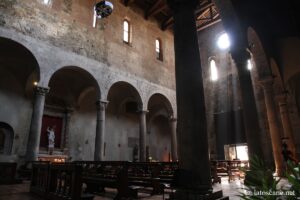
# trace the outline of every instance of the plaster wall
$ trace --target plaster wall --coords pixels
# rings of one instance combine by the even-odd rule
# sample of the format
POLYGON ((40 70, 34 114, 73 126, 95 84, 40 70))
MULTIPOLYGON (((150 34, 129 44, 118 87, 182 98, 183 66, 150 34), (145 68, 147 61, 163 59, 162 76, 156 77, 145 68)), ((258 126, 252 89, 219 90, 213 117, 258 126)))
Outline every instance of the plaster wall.
POLYGON ((69 137, 70 155, 72 158, 72 160, 93 160, 94 158, 95 137, 96 131, 96 109, 95 100, 96 96, 95 92, 89 92, 81 101, 81 102, 74 112, 71 117, 70 124, 69 137))
POLYGON ((125 7, 119 0, 111 0, 114 5, 114 10, 111 16, 102 20, 98 20, 96 28, 92 28, 93 10, 94 1, 90 0, 86 1, 72 0, 53 0, 50 5, 44 5, 42 0, 5 0, 0 2, 0 26, 39 40, 44 43, 52 45, 66 51, 75 53, 97 61, 102 63, 109 68, 115 68, 148 80, 154 83, 173 89, 175 88, 174 73, 174 57, 173 36, 171 32, 167 31, 162 31, 154 19, 144 20, 142 11, 136 8, 125 7), (123 20, 127 18, 132 26, 132 41, 130 45, 123 43, 123 20), (164 54, 164 62, 156 60, 155 47, 155 38, 160 38, 162 42, 162 50, 164 54))
POLYGON ((105 144, 106 142, 105 155, 105 160, 114 160, 133 161, 133 149, 134 145, 128 143, 131 137, 135 144, 139 145, 139 119, 138 114, 131 114, 125 113, 115 114, 108 112, 107 114, 106 127, 105 144))
POLYGON ((32 109, 31 99, 25 96, 25 88, 16 80, 14 76, 4 69, 0 68, 0 100, 1 104, 0 109, 0 121, 9 124, 13 128, 14 132, 14 136, 12 153, 20 156, 21 157, 25 155, 28 133, 31 119, 32 109))
POLYGON ((165 162, 169 161, 169 158, 171 154, 171 134, 168 120, 165 117, 159 116, 157 118, 153 120, 151 124, 149 124, 148 133, 146 137, 146 146, 149 146, 149 155, 153 160, 158 161, 165 161, 165 162))

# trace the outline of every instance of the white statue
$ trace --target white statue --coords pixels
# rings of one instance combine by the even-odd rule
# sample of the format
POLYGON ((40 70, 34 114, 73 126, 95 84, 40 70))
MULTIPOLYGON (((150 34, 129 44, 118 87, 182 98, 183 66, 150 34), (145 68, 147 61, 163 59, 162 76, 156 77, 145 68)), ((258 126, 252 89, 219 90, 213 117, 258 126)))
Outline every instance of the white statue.
POLYGON ((51 155, 53 153, 55 142, 55 133, 54 129, 55 131, 55 126, 51 127, 49 127, 47 128, 48 138, 48 146, 49 154, 51 155))

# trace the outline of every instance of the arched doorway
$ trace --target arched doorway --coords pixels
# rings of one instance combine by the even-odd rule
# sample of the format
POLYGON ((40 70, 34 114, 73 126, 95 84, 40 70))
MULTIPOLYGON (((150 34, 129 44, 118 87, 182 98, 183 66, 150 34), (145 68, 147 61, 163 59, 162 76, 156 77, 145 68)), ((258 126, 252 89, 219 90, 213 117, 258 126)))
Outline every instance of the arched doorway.
POLYGON ((171 105, 168 99, 162 94, 156 93, 151 96, 148 102, 148 108, 149 112, 147 118, 148 123, 148 127, 146 143, 146 156, 148 160, 157 161, 172 161, 172 135, 177 133, 172 133, 171 119, 173 116, 173 110, 171 105))
POLYGON ((139 117, 138 112, 142 105, 142 101, 139 93, 135 87, 130 84, 126 82, 117 82, 112 85, 108 93, 108 99, 109 103, 107 109, 107 120, 105 142, 104 148, 105 160, 127 160, 132 161, 136 159, 137 155, 134 156, 134 149, 138 149, 139 141, 139 117))
POLYGON ((5 123, 1 122, 0 123, 0 154, 9 155, 12 153, 13 140, 14 136, 14 132, 11 126, 5 123))
POLYGON ((40 142, 40 154, 51 154, 48 135, 51 128, 53 129, 55 137, 54 142, 54 154, 59 155, 61 154, 68 155, 70 160, 92 160, 93 158, 96 127, 96 101, 100 99, 100 90, 97 82, 91 74, 85 70, 79 67, 70 66, 61 68, 53 74, 49 82, 50 91, 46 98, 45 110, 44 111, 40 142))
POLYGON ((2 137, 6 142, 8 137, 14 145, 9 147, 10 150, 5 152, 8 153, 13 152, 17 154, 24 155, 26 147, 26 142, 24 142, 27 138, 29 131, 31 119, 32 108, 34 87, 34 83, 39 81, 40 74, 39 70, 39 66, 33 54, 25 47, 21 44, 15 41, 6 38, 0 37, 0 105, 0 121, 12 127, 8 130, 13 130, 17 133, 14 139, 11 133, 12 131, 6 131, 9 129, 2 129, 2 137))

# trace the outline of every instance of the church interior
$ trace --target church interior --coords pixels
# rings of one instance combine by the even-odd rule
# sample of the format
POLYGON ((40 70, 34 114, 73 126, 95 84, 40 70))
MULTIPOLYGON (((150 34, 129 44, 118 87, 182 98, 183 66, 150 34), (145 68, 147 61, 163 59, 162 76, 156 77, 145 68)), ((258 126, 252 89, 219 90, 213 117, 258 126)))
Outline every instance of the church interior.
POLYGON ((268 199, 272 194, 274 198, 300 199, 300 53, 300 2, 296 0, 279 1, 265 0, 39 0, 0 0, 0 199, 50 200, 109 199, 171 199, 175 200, 268 199))

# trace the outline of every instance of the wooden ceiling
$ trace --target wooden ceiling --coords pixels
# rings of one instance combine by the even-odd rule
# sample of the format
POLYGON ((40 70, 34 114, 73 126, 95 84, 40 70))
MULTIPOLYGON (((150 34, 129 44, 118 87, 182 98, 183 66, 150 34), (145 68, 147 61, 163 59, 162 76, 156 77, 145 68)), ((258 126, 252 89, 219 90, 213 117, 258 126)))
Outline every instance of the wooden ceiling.
MULTIPOLYGON (((160 24, 162 30, 164 30, 171 29, 173 25, 174 21, 172 11, 168 6, 167 4, 167 0, 122 0, 125 6, 133 6, 133 5, 137 6, 143 10, 145 19, 149 19, 151 17, 155 18, 160 24)), ((196 10, 197 23, 197 27, 198 31, 200 31, 208 27, 221 21, 220 16, 215 5, 213 4, 211 0, 199 0, 199 5, 196 10)))

